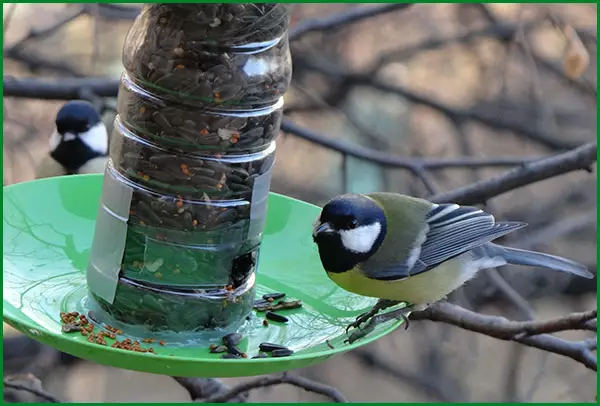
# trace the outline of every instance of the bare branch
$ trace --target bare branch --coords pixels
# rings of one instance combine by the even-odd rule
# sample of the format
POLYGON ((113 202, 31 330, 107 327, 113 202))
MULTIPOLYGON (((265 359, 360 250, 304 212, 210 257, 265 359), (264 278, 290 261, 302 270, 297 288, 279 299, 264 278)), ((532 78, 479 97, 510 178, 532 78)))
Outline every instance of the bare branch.
MULTIPOLYGON (((218 380, 210 378, 198 378, 172 377, 189 392, 192 401, 199 400, 214 396, 222 395, 229 392, 231 389, 226 385, 218 380)), ((247 394, 242 393, 228 399, 230 402, 243 403, 247 402, 247 394)))
POLYGON ((5 14, 3 21, 3 31, 5 37, 15 11, 18 4, 16 3, 12 3, 9 8, 5 14))
POLYGON ((42 389, 40 381, 34 376, 30 374, 25 375, 15 376, 9 376, 4 378, 3 381, 4 390, 9 389, 17 391, 24 391, 35 395, 47 402, 54 403, 62 403, 62 401, 53 395, 42 389))
POLYGON ((373 74, 352 73, 331 64, 320 60, 303 58, 299 52, 293 56, 295 67, 313 70, 326 76, 331 79, 343 80, 347 86, 367 85, 382 91, 398 95, 413 103, 425 106, 444 114, 452 121, 462 121, 471 120, 493 129, 508 130, 537 142, 551 149, 558 150, 571 149, 581 145, 581 142, 573 141, 567 137, 551 133, 532 127, 531 122, 519 122, 509 115, 503 115, 501 111, 492 111, 482 110, 476 107, 459 109, 448 105, 424 95, 416 93, 403 86, 389 84, 376 79, 373 74))
POLYGON ((569 357, 583 364, 589 369, 597 370, 597 362, 586 342, 570 342, 547 334, 569 330, 589 330, 588 322, 596 318, 597 314, 596 310, 580 313, 575 313, 555 319, 543 321, 511 321, 503 317, 479 314, 447 302, 439 302, 430 306, 424 311, 412 313, 410 317, 413 320, 427 320, 446 323, 467 330, 479 333, 503 340, 514 341, 543 350, 569 357))
POLYGON ((50 100, 68 100, 80 98, 81 90, 87 88, 97 96, 102 97, 116 97, 118 93, 119 80, 114 79, 94 77, 61 79, 53 80, 47 79, 43 80, 30 78, 26 79, 21 79, 3 76, 4 97, 11 96, 15 97, 32 98, 50 100))
POLYGON ((433 380, 426 376, 421 376, 411 371, 406 371, 401 369, 385 358, 378 355, 372 351, 361 349, 356 349, 350 353, 356 357, 366 366, 372 367, 386 375, 407 383, 417 388, 421 389, 429 396, 441 402, 452 402, 457 400, 455 396, 443 388, 443 386, 438 384, 433 380))
POLYGON ((430 306, 424 311, 412 313, 411 320, 427 320, 444 322, 472 331, 507 340, 521 337, 553 333, 569 330, 589 330, 587 322, 596 318, 597 310, 570 314, 556 319, 541 321, 511 321, 499 316, 483 315, 446 302, 441 302, 430 306))
POLYGON ((340 13, 336 13, 322 18, 309 19, 301 22, 292 27, 289 32, 289 37, 291 41, 299 39, 310 32, 323 31, 329 31, 335 29, 376 16, 398 10, 406 9, 413 5, 410 3, 395 3, 366 7, 356 7, 340 13))
POLYGON ((286 372, 278 376, 271 376, 263 377, 235 386, 228 393, 214 395, 201 400, 206 403, 218 403, 225 402, 237 396, 254 389, 268 387, 281 384, 287 384, 301 388, 309 392, 317 393, 329 398, 334 402, 339 403, 347 403, 347 401, 339 391, 334 388, 311 380, 303 377, 290 375, 286 372))
POLYGON ((513 169, 504 174, 451 191, 434 196, 431 200, 438 203, 449 202, 460 204, 475 204, 484 202, 488 199, 527 185, 577 170, 584 170, 591 171, 591 167, 596 161, 597 146, 595 142, 586 144, 574 150, 525 164, 521 167, 513 169))

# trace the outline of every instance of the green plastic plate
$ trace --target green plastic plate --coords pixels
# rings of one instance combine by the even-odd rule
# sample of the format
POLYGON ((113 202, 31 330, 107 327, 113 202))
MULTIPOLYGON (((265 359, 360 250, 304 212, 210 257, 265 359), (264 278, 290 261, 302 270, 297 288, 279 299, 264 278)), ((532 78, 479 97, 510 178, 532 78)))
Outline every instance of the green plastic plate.
POLYGON ((288 298, 303 300, 303 308, 281 312, 291 319, 287 324, 271 323, 264 328, 261 313, 255 313, 244 329, 244 339, 240 348, 251 356, 256 354, 261 341, 282 344, 294 350, 294 355, 283 358, 239 359, 222 359, 219 354, 211 354, 206 346, 195 344, 152 345, 156 354, 121 350, 107 346, 91 343, 79 333, 61 333, 60 311, 85 311, 87 289, 85 274, 102 186, 102 175, 80 175, 38 180, 4 187, 3 234, 3 313, 5 322, 36 340, 78 357, 99 363, 121 368, 174 376, 223 377, 252 376, 303 367, 323 361, 332 356, 366 344, 394 330, 401 322, 390 322, 379 326, 370 335, 350 345, 342 343, 347 337, 344 329, 358 315, 374 304, 375 300, 348 293, 331 282, 323 270, 311 237, 313 222, 319 212, 318 207, 277 194, 271 194, 257 278, 259 295, 272 291, 285 292, 288 298))

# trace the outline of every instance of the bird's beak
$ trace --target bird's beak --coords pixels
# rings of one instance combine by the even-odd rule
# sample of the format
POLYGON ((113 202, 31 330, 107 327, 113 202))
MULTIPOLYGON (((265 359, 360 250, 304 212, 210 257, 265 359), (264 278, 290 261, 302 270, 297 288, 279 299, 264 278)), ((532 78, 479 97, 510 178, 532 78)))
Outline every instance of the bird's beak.
POLYGON ((321 223, 314 231, 313 236, 324 233, 332 233, 335 231, 334 230, 330 225, 329 223, 321 223))

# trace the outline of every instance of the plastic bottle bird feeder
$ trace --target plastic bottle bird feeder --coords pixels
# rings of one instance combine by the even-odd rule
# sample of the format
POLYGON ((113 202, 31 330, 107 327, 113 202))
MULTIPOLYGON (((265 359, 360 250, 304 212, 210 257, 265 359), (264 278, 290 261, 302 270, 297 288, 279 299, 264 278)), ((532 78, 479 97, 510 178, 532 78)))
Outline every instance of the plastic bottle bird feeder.
POLYGON ((91 295, 103 310, 116 320, 127 325, 143 326, 153 332, 193 332, 238 327, 251 311, 255 295, 255 276, 266 215, 269 187, 275 156, 275 142, 282 116, 283 96, 291 81, 291 63, 287 34, 291 6, 279 4, 152 4, 145 6, 126 38, 123 54, 124 72, 122 77, 110 154, 87 275, 91 295))
POLYGON ((369 343, 399 327, 400 321, 377 326, 368 337, 347 346, 345 327, 377 300, 353 295, 334 285, 323 270, 310 231, 319 207, 268 192, 282 112, 282 95, 289 86, 291 70, 287 38, 289 4, 148 4, 132 26, 122 55, 125 68, 118 97, 118 113, 111 142, 111 160, 104 175, 67 176, 20 183, 3 188, 3 315, 6 323, 32 338, 80 358, 116 367, 173 376, 234 377, 257 375, 313 365, 335 355, 369 343), (224 359, 209 350, 209 344, 220 345, 224 334, 237 330, 242 336, 236 348, 248 358, 224 359), (255 358, 266 342, 289 348, 284 355, 255 358), (274 300, 273 292, 285 292, 284 301, 302 301, 302 307, 291 309, 274 300), (270 306, 277 308, 279 317, 267 317, 265 311, 270 306), (66 325, 77 316, 86 326, 66 325), (256 296, 261 296, 255 314, 251 313, 256 296))

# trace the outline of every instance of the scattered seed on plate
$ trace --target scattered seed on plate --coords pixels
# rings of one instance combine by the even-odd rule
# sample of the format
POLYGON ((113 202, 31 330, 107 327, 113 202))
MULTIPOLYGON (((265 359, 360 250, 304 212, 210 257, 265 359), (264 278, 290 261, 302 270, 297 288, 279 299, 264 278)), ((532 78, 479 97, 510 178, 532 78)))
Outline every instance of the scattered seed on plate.
POLYGON ((243 357, 244 353, 241 350, 234 346, 230 347, 228 347, 228 351, 227 351, 229 354, 238 355, 243 357))
POLYGON ((163 340, 159 340, 159 345, 164 346, 165 346, 165 341, 163 340))
POLYGON ((267 319, 272 321, 285 323, 289 321, 290 320, 286 317, 282 315, 275 313, 271 311, 267 311, 265 315, 265 316, 267 319))
POLYGON ((268 320, 264 319, 262 323, 262 324, 264 327, 268 327, 269 325, 268 320))
POLYGON ((240 344, 243 338, 244 337, 240 334, 236 333, 232 333, 224 336, 222 339, 223 344, 229 347, 231 347, 236 346, 240 344))
POLYGON ((224 345, 219 345, 221 346, 214 346, 214 347, 210 349, 210 353, 224 353, 228 351, 228 347, 224 345))
POLYGON ((87 317, 94 322, 98 324, 101 324, 99 320, 99 319, 94 312, 90 311, 87 313, 87 317))
POLYGON ((259 350, 263 352, 271 352, 275 350, 282 349, 288 350, 288 348, 282 345, 270 343, 261 343, 259 346, 259 350))
POLYGON ((263 301, 258 303, 254 302, 254 310, 258 312, 262 312, 270 310, 273 311, 277 310, 292 309, 300 308, 302 305, 302 301, 298 300, 288 301, 283 300, 276 303, 272 303, 267 301, 263 301))
POLYGON ((63 324, 62 327, 62 332, 69 333, 75 332, 82 331, 82 327, 78 325, 72 324, 63 324))
POLYGON ((271 353, 272 357, 286 357, 292 355, 294 352, 292 350, 285 348, 287 349, 277 349, 272 351, 271 353))
POLYGON ((285 293, 275 292, 272 293, 264 294, 262 297, 263 300, 267 300, 271 299, 275 300, 284 298, 286 295, 285 293))

